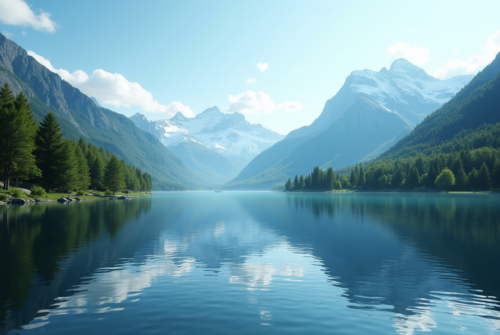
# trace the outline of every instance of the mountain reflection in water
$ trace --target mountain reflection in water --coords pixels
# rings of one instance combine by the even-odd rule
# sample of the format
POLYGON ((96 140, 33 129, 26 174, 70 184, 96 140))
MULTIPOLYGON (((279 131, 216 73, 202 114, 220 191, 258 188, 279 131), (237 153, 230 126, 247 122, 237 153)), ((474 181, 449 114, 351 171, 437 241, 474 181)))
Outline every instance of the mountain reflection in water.
POLYGON ((498 196, 477 196, 386 194, 288 194, 265 192, 178 192, 138 198, 127 202, 111 201, 0 207, 1 242, 0 267, 0 329, 2 333, 65 333, 86 334, 91 332, 120 333, 190 333, 373 333, 411 334, 418 331, 486 333, 500 331, 500 271, 498 265, 500 253, 500 209, 498 196))

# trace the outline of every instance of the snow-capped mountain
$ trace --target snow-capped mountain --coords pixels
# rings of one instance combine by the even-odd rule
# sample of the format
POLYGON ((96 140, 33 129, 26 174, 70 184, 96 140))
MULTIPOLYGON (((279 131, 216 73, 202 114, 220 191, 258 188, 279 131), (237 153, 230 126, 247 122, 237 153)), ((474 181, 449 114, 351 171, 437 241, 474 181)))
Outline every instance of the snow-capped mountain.
POLYGON ((446 80, 440 80, 429 75, 422 69, 403 59, 395 60, 389 69, 383 68, 378 72, 370 70, 353 71, 337 94, 327 101, 321 114, 312 124, 293 131, 282 140, 260 154, 252 160, 228 186, 235 187, 254 187, 267 188, 275 183, 282 182, 291 176, 309 173, 315 165, 323 168, 332 167, 336 169, 375 158, 407 134, 428 115, 438 109, 471 80, 473 75, 459 76, 446 80))
POLYGON ((157 136, 164 145, 168 147, 174 146, 187 141, 199 143, 227 158, 240 170, 257 155, 285 137, 268 129, 259 124, 250 124, 241 113, 223 114, 217 107, 212 107, 192 118, 188 118, 179 112, 169 120, 165 119, 154 121, 149 121, 142 114, 137 114, 131 117, 138 127, 157 136))
POLYGON ((393 62, 389 70, 384 67, 378 72, 370 70, 353 71, 339 92, 325 104, 325 108, 320 117, 314 123, 316 127, 322 124, 329 125, 338 119, 354 102, 357 97, 364 96, 377 104, 381 107, 398 114, 404 118, 410 125, 415 126, 427 116, 448 101, 473 78, 473 75, 467 75, 454 77, 447 80, 440 80, 429 75, 422 69, 403 59, 399 59, 393 62))
POLYGON ((152 134, 158 137, 161 143, 165 146, 174 146, 180 143, 185 141, 189 141, 202 144, 194 139, 191 135, 188 130, 181 128, 174 123, 166 119, 159 120, 155 121, 149 121, 143 114, 137 113, 130 118, 139 128, 152 134))

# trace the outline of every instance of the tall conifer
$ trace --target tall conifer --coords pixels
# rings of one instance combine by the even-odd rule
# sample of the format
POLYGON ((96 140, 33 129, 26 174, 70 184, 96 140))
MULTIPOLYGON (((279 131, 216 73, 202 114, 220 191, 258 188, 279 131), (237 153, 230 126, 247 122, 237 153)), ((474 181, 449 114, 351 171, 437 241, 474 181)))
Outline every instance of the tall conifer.
POLYGON ((32 154, 35 148, 34 137, 36 132, 37 126, 34 121, 29 102, 22 91, 15 100, 9 85, 5 84, 0 91, 0 123, 1 127, 0 136, 0 167, 4 175, 4 188, 9 189, 11 177, 30 177, 40 175, 40 171, 35 164, 35 156, 32 154))
POLYGON ((123 175, 122 166, 120 162, 117 157, 113 155, 111 159, 107 165, 106 165, 104 177, 104 183, 107 188, 115 194, 118 190, 125 188, 125 180, 123 175))
POLYGON ((49 112, 41 123, 35 138, 36 148, 35 152, 36 158, 36 163, 42 172, 42 183, 45 187, 47 189, 58 186, 56 183, 62 160, 62 152, 64 145, 61 132, 60 127, 53 113, 49 112))
POLYGON ((79 186, 79 174, 78 163, 77 159, 75 155, 75 149, 73 145, 70 140, 64 140, 60 156, 60 162, 57 168, 57 173, 55 177, 55 182, 58 187, 60 192, 68 192, 78 188, 79 186))
POLYGON ((75 157, 77 162, 78 176, 78 183, 77 188, 83 190, 87 190, 91 182, 90 181, 90 173, 88 164, 81 146, 80 143, 75 148, 75 157))

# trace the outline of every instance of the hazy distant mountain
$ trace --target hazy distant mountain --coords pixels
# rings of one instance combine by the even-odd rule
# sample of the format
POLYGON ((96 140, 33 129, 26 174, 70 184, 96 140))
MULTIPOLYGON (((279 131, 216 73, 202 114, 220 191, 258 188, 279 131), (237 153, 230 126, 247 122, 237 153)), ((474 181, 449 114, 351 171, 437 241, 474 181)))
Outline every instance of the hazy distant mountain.
POLYGON ((199 114, 194 118, 188 118, 179 112, 169 120, 148 121, 142 114, 136 114, 130 118, 141 128, 157 136, 163 144, 169 148, 188 142, 200 144, 228 159, 236 168, 238 172, 257 155, 284 137, 258 124, 250 124, 243 115, 238 113, 230 114, 224 114, 216 107, 212 107, 199 114))
POLYGON ((369 70, 355 71, 347 78, 344 85, 335 96, 326 102, 323 112, 310 126, 300 128, 292 132, 284 139, 263 152, 250 162, 234 180, 227 187, 266 188, 291 176, 309 173, 314 166, 339 168, 376 157, 410 132, 412 128, 428 115, 441 106, 472 79, 472 75, 455 77, 447 80, 440 80, 428 75, 425 71, 402 58, 393 62, 389 70, 384 68, 379 72, 369 70))
POLYGON ((202 177, 185 166, 181 160, 174 155, 161 144, 155 136, 141 130, 130 120, 122 115, 100 107, 90 98, 39 63, 24 50, 0 33, 0 86, 8 82, 16 96, 21 91, 29 98, 35 118, 39 122, 48 112, 53 111, 61 125, 64 136, 77 140, 81 137, 116 154, 130 164, 137 166, 151 174, 155 185, 165 189, 188 187, 198 187, 205 183, 202 177))
POLYGON ((210 182, 216 184, 222 184, 234 178, 239 172, 230 160, 215 150, 211 150, 193 137, 186 129, 180 128, 173 122, 166 119, 155 121, 150 121, 143 115, 138 113, 129 118, 140 128, 154 135, 173 153, 178 157, 191 169, 200 173, 210 182))

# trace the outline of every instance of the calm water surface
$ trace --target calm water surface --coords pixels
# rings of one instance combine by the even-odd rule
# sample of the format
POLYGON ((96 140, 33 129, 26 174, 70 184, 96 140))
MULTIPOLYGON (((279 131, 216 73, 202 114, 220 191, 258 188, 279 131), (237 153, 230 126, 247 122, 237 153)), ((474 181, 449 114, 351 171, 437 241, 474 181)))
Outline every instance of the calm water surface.
POLYGON ((96 201, 62 205, 56 203, 18 207, 0 206, 0 333, 5 334, 389 334, 411 334, 429 331, 438 334, 500 334, 500 196, 481 195, 339 194, 289 194, 265 192, 183 192, 167 193, 125 201, 96 201))

